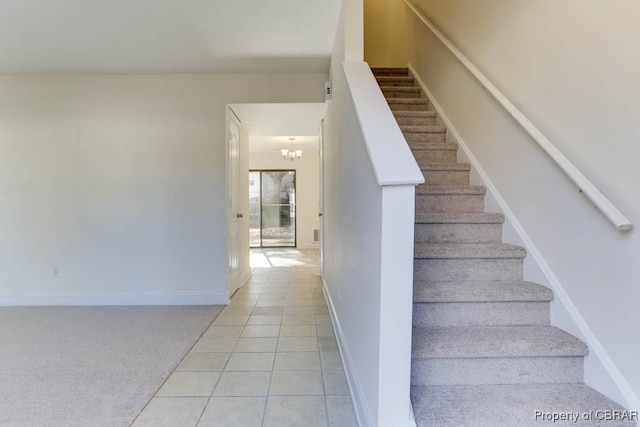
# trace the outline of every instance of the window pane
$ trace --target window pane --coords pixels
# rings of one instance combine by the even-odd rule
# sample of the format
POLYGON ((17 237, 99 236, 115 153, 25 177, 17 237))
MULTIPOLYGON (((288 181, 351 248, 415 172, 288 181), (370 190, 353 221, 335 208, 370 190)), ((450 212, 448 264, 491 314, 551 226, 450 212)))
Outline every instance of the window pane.
POLYGON ((261 211, 262 243, 262 247, 295 247, 296 242, 295 233, 296 226, 295 209, 295 171, 261 171, 261 191, 262 207, 261 211))
POLYGON ((260 186, 260 171, 249 171, 249 220, 250 242, 250 247, 261 247, 261 242, 260 231, 261 225, 260 186))

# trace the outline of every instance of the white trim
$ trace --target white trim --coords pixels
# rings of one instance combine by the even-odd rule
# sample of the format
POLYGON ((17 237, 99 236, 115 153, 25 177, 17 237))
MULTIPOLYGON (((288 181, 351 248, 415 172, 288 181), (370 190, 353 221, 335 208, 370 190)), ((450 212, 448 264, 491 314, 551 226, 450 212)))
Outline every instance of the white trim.
POLYGON ((319 249, 320 247, 319 242, 312 242, 310 243, 300 243, 295 247, 298 249, 319 249))
POLYGON ((228 302, 226 293, 135 293, 109 294, 87 293, 70 293, 57 295, 53 294, 9 295, 0 295, 0 306, 128 306, 139 305, 143 306, 188 305, 226 305, 228 302))
MULTIPOLYGON (((231 198, 238 198, 238 194, 231 195, 231 166, 230 162, 231 148, 231 134, 230 123, 233 122, 240 131, 242 125, 238 117, 229 104, 226 104, 225 125, 225 197, 224 201, 225 205, 225 223, 226 253, 225 260, 227 261, 226 278, 226 283, 228 298, 242 286, 242 282, 240 282, 240 248, 238 242, 239 230, 236 230, 236 247, 238 260, 238 268, 236 274, 237 285, 231 293, 232 278, 233 278, 228 267, 231 255, 231 248, 232 242, 230 238, 230 225, 234 218, 237 212, 232 212, 232 207, 231 198)), ((240 146, 240 134, 238 134, 238 157, 237 161, 238 173, 237 181, 238 186, 237 191, 240 187, 240 146)))
POLYGON ((252 271, 250 267, 248 269, 244 271, 240 277, 240 282, 239 280, 240 285, 238 289, 239 289, 246 284, 250 279, 252 275, 252 271))
POLYGON ((228 108, 231 112, 237 123, 239 127, 242 125, 242 122, 237 114, 229 104, 228 107, 228 108))
POLYGON ((384 425, 411 426, 411 403, 410 399, 413 304, 414 238, 415 220, 415 185, 382 187, 382 222, 380 268, 380 320, 379 343, 379 424, 384 425))
MULTIPOLYGON (((411 64, 407 65, 410 72, 426 95, 453 138, 464 152, 475 171, 480 177, 489 192, 501 208, 502 212, 513 227, 531 256, 552 287, 554 292, 562 307, 566 311, 573 321, 592 352, 606 371, 607 376, 612 380, 621 395, 626 401, 627 407, 633 409, 640 408, 640 401, 593 332, 579 312, 559 280, 550 267, 502 196, 445 113, 411 64)), ((594 388, 598 389, 597 384, 588 384, 594 388)), ((603 390, 598 390, 605 394, 603 390)))
POLYGON ((601 191, 567 158, 554 145, 488 78, 437 29, 409 0, 404 0, 405 3, 416 15, 449 50, 520 125, 555 162, 565 173, 590 200, 609 220, 618 230, 625 231, 632 229, 632 223, 601 191))
POLYGON ((409 419, 400 421, 394 422, 393 427, 416 427, 417 425, 414 418, 414 415, 412 406, 410 404, 410 410, 409 419))
POLYGON ((342 329, 326 283, 322 278, 325 299, 327 303, 337 342, 339 351, 345 371, 347 381, 359 427, 373 427, 374 423, 371 417, 371 411, 367 404, 360 382, 355 374, 356 370, 348 349, 342 329))

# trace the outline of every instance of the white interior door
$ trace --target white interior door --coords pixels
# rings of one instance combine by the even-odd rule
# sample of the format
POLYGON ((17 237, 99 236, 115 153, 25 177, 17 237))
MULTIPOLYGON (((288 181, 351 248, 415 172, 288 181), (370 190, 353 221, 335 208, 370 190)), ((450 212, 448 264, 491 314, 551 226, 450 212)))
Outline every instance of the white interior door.
POLYGON ((240 159, 240 125, 232 111, 228 111, 228 125, 229 129, 228 138, 228 220, 229 227, 228 232, 228 248, 229 258, 228 263, 229 271, 228 296, 230 297, 238 288, 240 284, 239 275, 239 223, 243 218, 243 214, 239 211, 239 207, 240 159))

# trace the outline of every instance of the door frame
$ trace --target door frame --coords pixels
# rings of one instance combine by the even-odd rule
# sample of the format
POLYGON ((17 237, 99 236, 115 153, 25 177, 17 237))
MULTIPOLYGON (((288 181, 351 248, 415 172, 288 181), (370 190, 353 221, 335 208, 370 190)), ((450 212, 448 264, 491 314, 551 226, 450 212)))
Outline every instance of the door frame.
POLYGON ((240 205, 240 169, 241 163, 240 159, 241 129, 242 123, 238 117, 228 105, 227 108, 227 114, 225 139, 226 141, 226 194, 225 202, 226 206, 226 212, 227 258, 227 301, 241 285, 240 268, 240 239, 239 224, 242 218, 238 218, 237 215, 242 215, 240 205), (234 157, 232 152, 233 148, 231 144, 231 122, 238 128, 238 132, 237 155, 234 157), (232 272, 232 266, 234 254, 233 251, 235 245, 235 272, 232 272), (232 187, 234 181, 232 176, 234 169, 236 172, 235 182, 236 186, 235 191, 232 187), (235 242, 232 241, 234 238, 231 231, 235 226, 235 242), (232 212, 235 204, 236 212, 232 212), (235 170, 232 164, 232 160, 235 164, 235 170))
POLYGON ((324 150, 325 128, 325 119, 323 118, 320 122, 319 142, 318 147, 319 148, 318 155, 319 166, 318 170, 319 174, 318 178, 319 180, 319 205, 318 220, 319 234, 318 238, 319 242, 319 276, 323 278, 324 262, 324 150))

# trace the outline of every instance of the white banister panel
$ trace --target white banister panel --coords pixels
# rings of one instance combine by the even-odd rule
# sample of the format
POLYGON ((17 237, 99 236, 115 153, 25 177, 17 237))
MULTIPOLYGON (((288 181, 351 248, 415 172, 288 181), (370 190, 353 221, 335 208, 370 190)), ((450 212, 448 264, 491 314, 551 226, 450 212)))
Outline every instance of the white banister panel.
POLYGON ((560 152, 557 148, 500 90, 463 54, 423 15, 410 0, 403 1, 429 29, 494 97, 537 143, 556 163, 597 208, 603 213, 618 230, 631 230, 633 226, 631 222, 571 161, 560 152))
POLYGON ((415 210, 415 183, 424 180, 408 169, 417 165, 397 124, 367 64, 360 61, 356 63, 335 63, 332 75, 333 98, 325 122, 323 149, 323 279, 324 291, 358 420, 360 426, 415 426, 411 419, 410 385, 413 287, 413 261, 415 210), (383 107, 388 109, 375 119, 371 114, 383 107), (403 151, 408 151, 400 156, 387 151, 403 151), (408 180, 406 185, 398 185, 399 180, 408 180))
POLYGON ((424 182, 424 177, 380 89, 372 72, 367 63, 360 61, 344 61, 343 67, 349 90, 354 104, 357 117, 374 172, 378 181, 379 185, 416 185, 424 182))

